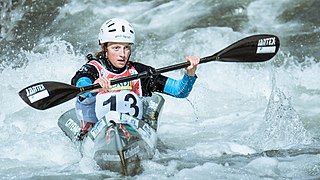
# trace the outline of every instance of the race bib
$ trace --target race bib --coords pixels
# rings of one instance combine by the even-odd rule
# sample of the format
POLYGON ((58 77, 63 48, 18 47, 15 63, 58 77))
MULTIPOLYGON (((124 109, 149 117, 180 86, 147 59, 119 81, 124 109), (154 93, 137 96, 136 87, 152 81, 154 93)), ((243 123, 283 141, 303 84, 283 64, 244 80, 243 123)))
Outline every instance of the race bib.
POLYGON ((110 111, 116 111, 122 113, 129 114, 129 115, 137 118, 140 119, 142 118, 142 103, 141 98, 134 93, 129 91, 124 90, 119 92, 114 92, 99 94, 96 97, 96 110, 95 108, 97 118, 100 119, 104 116, 110 111))

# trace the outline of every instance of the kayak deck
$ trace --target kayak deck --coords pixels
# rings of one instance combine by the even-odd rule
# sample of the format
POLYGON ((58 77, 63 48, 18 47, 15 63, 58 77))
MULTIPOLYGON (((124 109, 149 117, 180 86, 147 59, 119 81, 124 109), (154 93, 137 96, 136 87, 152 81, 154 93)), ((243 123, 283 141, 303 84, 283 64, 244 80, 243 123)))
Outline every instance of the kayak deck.
POLYGON ((75 109, 72 109, 64 113, 58 120, 58 125, 65 134, 79 147, 80 153, 84 156, 89 157, 94 159, 101 169, 119 172, 125 175, 135 175, 143 171, 143 167, 141 165, 141 160, 149 159, 153 158, 156 149, 157 141, 158 140, 156 131, 158 127, 158 117, 161 111, 164 101, 163 97, 155 93, 153 96, 145 98, 143 101, 144 112, 148 112, 143 114, 143 120, 139 120, 126 114, 119 114, 117 120, 108 119, 108 115, 98 121, 95 125, 84 137, 83 141, 78 141, 77 137, 81 129, 79 120, 77 119, 75 109))

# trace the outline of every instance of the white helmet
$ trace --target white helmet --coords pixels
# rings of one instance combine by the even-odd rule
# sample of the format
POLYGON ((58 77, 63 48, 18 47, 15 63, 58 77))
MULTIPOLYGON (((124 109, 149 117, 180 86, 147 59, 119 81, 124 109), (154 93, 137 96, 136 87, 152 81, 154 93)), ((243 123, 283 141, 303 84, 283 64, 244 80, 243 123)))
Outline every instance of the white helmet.
POLYGON ((131 24, 127 21, 123 19, 115 18, 113 18, 108 20, 101 26, 98 39, 99 39, 99 44, 102 44, 108 42, 119 42, 134 43, 135 37, 134 30, 131 24))

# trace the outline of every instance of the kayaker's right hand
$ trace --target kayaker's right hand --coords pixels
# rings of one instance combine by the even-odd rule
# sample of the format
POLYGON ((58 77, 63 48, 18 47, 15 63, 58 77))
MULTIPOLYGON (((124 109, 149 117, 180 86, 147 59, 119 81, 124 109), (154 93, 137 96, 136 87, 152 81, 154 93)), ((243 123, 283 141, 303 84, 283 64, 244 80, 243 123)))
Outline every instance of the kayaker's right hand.
POLYGON ((190 62, 190 65, 189 66, 185 68, 187 72, 187 75, 190 76, 195 76, 196 68, 197 70, 197 65, 199 64, 200 60, 200 58, 196 56, 186 56, 186 58, 185 58, 187 62, 190 62))
POLYGON ((100 84, 101 87, 103 87, 96 90, 90 91, 93 93, 98 92, 111 90, 112 89, 111 82, 108 78, 104 77, 99 77, 98 79, 94 81, 94 84, 100 84))

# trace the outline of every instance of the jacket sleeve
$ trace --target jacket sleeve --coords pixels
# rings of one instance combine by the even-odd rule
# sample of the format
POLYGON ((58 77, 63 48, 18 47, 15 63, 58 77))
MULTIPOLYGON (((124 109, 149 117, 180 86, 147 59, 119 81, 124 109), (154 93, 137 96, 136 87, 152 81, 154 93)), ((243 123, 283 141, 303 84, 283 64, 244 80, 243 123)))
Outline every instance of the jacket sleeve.
POLYGON ((78 80, 81 78, 86 77, 88 78, 93 82, 97 79, 99 78, 99 74, 96 68, 93 66, 89 64, 86 64, 82 66, 76 73, 72 79, 71 82, 72 85, 77 85, 78 80))
POLYGON ((183 98, 187 97, 190 93, 197 78, 197 76, 188 76, 185 72, 182 78, 183 79, 177 80, 170 78, 167 79, 164 89, 164 93, 165 93, 178 98, 183 98))
MULTIPOLYGON (((75 86, 80 87, 91 85, 99 76, 99 74, 96 68, 93 66, 89 64, 85 64, 78 70, 74 76, 71 81, 71 84, 75 86)), ((87 92, 80 95, 81 99, 94 96, 93 95, 93 94, 89 92, 87 92)))

